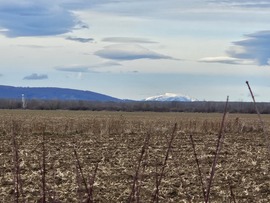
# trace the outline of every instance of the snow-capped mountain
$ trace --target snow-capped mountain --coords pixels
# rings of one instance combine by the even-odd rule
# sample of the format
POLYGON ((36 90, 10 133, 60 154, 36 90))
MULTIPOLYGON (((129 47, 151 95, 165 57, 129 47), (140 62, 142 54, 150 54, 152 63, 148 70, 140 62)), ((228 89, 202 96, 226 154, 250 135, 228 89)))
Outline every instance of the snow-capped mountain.
POLYGON ((197 100, 188 96, 178 94, 170 93, 166 93, 163 95, 161 95, 149 97, 143 100, 146 101, 173 101, 190 102, 197 101, 197 100))

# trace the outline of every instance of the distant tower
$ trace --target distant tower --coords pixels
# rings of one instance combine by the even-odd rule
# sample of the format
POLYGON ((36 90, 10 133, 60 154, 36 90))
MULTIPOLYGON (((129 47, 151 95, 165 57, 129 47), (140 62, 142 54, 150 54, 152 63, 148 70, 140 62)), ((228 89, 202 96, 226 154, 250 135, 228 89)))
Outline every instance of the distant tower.
POLYGON ((23 93, 22 96, 22 108, 25 109, 26 107, 26 103, 25 98, 23 93))

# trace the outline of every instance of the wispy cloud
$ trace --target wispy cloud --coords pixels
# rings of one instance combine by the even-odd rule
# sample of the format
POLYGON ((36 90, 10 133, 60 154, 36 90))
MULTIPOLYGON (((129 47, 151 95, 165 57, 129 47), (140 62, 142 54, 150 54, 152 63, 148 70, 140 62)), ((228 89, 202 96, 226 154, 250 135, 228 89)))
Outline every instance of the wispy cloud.
POLYGON ((73 72, 80 73, 84 72, 82 73, 90 72, 90 67, 81 65, 69 65, 65 66, 58 66, 54 68, 55 70, 67 72, 73 72))
POLYGON ((92 65, 93 68, 106 67, 118 66, 122 66, 123 65, 119 63, 114 61, 108 61, 104 62, 92 65))
POLYGON ((208 57, 202 58, 198 60, 199 62, 212 63, 222 63, 226 64, 243 65, 251 65, 255 63, 251 60, 246 60, 235 58, 230 57, 226 56, 221 56, 219 57, 208 57))
POLYGON ((234 46, 228 51, 226 52, 230 55, 229 56, 240 59, 249 60, 254 60, 257 64, 261 66, 265 65, 269 65, 270 53, 270 30, 265 30, 267 31, 261 31, 254 33, 245 35, 246 39, 234 42, 233 41, 234 46))
POLYGON ((109 61, 105 62, 91 65, 82 65, 78 64, 72 65, 66 65, 54 67, 55 70, 60 71, 68 72, 83 73, 93 73, 98 72, 98 68, 107 67, 117 66, 121 66, 121 64, 113 61, 109 61))
POLYGON ((36 49, 44 49, 53 48, 53 49, 57 48, 61 48, 61 46, 48 46, 40 45, 26 44, 19 44, 14 46, 25 48, 36 49))
POLYGON ((116 44, 114 45, 107 46, 103 49, 94 53, 94 54, 103 58, 115 60, 128 60, 147 59, 173 59, 172 57, 160 54, 143 47, 139 45, 131 44, 116 44))
POLYGON ((83 43, 93 42, 95 40, 92 38, 88 38, 74 37, 66 37, 67 40, 75 41, 83 43))
POLYGON ((270 1, 268 0, 255 0, 257 1, 251 0, 218 0, 209 0, 207 1, 211 3, 220 4, 225 6, 234 7, 251 8, 269 8, 270 6, 270 1))
MULTIPOLYGON (((259 1, 249 0, 242 1, 240 0, 224 0, 220 1, 216 0, 204 0, 200 1, 196 0, 170 0, 166 1, 162 0, 149 0, 141 1, 119 0, 94 0, 90 1, 82 0, 39 0, 35 1, 31 0, 7 0, 9 1, 0 0, 0 33, 1 33, 9 37, 30 36, 43 36, 64 34, 72 31, 75 29, 88 28, 88 26, 79 19, 79 15, 73 11, 91 9, 92 11, 108 13, 120 15, 133 16, 140 18, 150 17, 156 19, 168 19, 172 20, 177 19, 194 20, 194 16, 201 17, 197 20, 205 19, 206 14, 216 10, 208 4, 225 5, 228 11, 233 6, 249 7, 258 8, 270 8, 270 0, 259 1)), ((136 39, 142 43, 152 43, 151 41, 140 39, 142 40, 136 39)), ((120 42, 126 41, 129 39, 121 39, 112 39, 120 42)), ((212 17, 214 15, 218 17, 217 13, 212 14, 207 19, 212 17)), ((128 40, 132 43, 132 38, 128 40)))
POLYGON ((33 74, 26 76, 22 79, 27 80, 41 80, 48 79, 48 75, 44 74, 40 74, 40 75, 36 73, 33 73, 33 74))
POLYGON ((159 18, 165 18, 173 16, 178 12, 195 7, 197 8, 204 7, 207 2, 206 0, 199 1, 189 0, 166 0, 168 1, 160 0, 146 0, 142 1, 120 0, 114 1, 116 0, 102 0, 100 1, 96 1, 93 5, 94 9, 100 12, 118 13, 118 15, 131 16, 146 17, 144 16, 159 18))
POLYGON ((158 43, 156 42, 148 39, 140 38, 124 37, 107 37, 109 38, 105 38, 101 41, 109 42, 120 43, 158 43))
POLYGON ((54 1, 50 0, 46 1, 33 1, 27 0, 15 1, 12 0, 8 1, 0 1, 0 27, 6 29, 1 33, 9 37, 28 36, 41 36, 54 35, 66 33, 71 31, 76 28, 85 27, 85 26, 77 17, 74 13, 60 5, 60 1, 54 1))

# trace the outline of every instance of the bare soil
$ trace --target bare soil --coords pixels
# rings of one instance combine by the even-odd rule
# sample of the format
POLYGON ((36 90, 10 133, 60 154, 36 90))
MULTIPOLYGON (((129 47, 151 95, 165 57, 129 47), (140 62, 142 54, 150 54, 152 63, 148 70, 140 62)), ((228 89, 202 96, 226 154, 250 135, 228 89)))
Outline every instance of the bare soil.
MULTIPOLYGON (((159 187, 159 202, 204 202, 203 192, 190 138, 192 134, 203 178, 203 188, 207 187, 209 175, 215 153, 222 114, 178 113, 145 113, 58 111, 37 111, 1 110, 0 115, 0 202, 44 202, 42 198, 45 191, 46 202, 86 202, 87 194, 83 178, 84 177, 88 190, 93 182, 92 202, 106 202, 113 203, 128 202, 138 164, 140 163, 136 185, 135 202, 151 202, 156 188, 157 179, 161 176, 161 167, 165 167, 164 176, 159 187), (175 122, 177 127, 166 165, 163 165, 175 122), (149 135, 149 142, 143 155, 142 163, 139 162, 145 140, 149 135), (80 162, 83 177, 78 166, 80 162), (74 152, 79 156, 77 160, 74 152)), ((210 202, 232 202, 265 203, 270 202, 270 155, 268 151, 264 134, 256 115, 238 114, 229 114, 226 122, 225 137, 216 167, 216 171, 210 195, 210 202)), ((263 115, 267 140, 269 137, 270 115, 263 115)))

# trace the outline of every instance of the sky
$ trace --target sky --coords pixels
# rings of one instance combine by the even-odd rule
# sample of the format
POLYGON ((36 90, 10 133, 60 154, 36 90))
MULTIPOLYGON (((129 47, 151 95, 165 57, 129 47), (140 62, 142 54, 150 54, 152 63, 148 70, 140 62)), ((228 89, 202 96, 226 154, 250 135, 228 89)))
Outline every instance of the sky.
POLYGON ((59 87, 93 91, 122 99, 129 99, 140 100, 148 97, 170 93, 189 96, 202 101, 225 101, 228 95, 231 101, 252 101, 246 84, 248 80, 258 102, 270 102, 270 0, 136 0, 19 0, 0 0, 0 85, 6 85, 28 87, 59 87))

